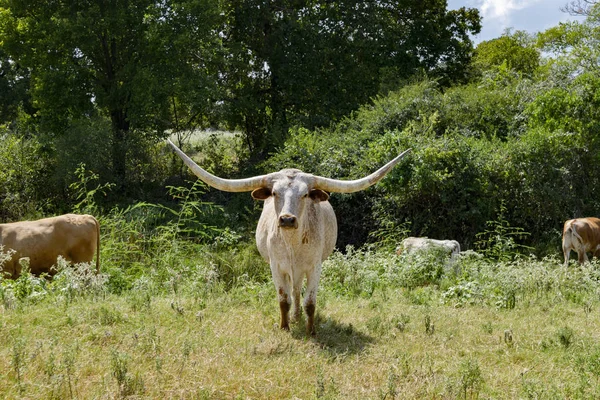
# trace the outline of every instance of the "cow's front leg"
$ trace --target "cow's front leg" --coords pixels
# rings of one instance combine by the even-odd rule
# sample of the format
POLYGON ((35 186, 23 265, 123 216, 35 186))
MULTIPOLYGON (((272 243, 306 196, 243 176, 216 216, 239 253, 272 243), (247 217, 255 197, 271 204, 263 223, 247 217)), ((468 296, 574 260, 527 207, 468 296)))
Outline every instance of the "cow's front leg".
POLYGON ((315 319, 316 307, 317 291, 320 278, 321 270, 321 264, 317 264, 313 270, 307 275, 307 283, 306 292, 304 300, 304 306, 307 317, 306 331, 308 335, 316 336, 315 319))
POLYGON ((289 275, 281 271, 277 266, 271 265, 272 277, 277 291, 280 308, 281 319, 280 320, 280 328, 284 330, 289 330, 289 314, 291 299, 290 293, 291 289, 291 284, 289 275))

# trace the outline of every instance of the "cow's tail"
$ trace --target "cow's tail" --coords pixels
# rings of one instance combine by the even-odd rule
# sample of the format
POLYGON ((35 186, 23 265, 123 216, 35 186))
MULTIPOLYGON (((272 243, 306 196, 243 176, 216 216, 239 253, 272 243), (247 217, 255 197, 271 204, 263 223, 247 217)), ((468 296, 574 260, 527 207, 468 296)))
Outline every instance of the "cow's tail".
POLYGON ((578 234, 575 228, 574 224, 571 224, 568 229, 569 229, 572 235, 573 236, 577 239, 581 246, 582 244, 583 246, 583 241, 582 237, 578 234))
POLYGON ((97 272, 99 275, 100 271, 100 226, 98 221, 94 216, 94 220, 96 225, 97 240, 96 259, 96 266, 97 272))

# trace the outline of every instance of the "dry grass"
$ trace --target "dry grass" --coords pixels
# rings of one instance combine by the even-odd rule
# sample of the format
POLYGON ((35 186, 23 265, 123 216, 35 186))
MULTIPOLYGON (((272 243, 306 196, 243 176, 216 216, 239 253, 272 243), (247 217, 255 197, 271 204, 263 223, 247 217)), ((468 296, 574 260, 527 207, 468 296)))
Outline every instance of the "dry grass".
POLYGON ((272 287, 265 285, 252 288, 242 288, 203 299, 160 297, 144 303, 131 294, 95 299, 79 299, 68 305, 55 298, 33 305, 0 310, 0 367, 4 376, 0 383, 0 398, 76 398, 95 399, 130 398, 173 399, 188 398, 222 399, 237 398, 284 399, 334 398, 338 399, 445 398, 593 398, 599 391, 598 377, 593 375, 599 353, 600 320, 594 310, 552 299, 539 299, 510 310, 498 310, 482 306, 455 308, 441 305, 433 290, 430 305, 415 305, 403 290, 378 292, 371 298, 337 298, 322 292, 318 306, 319 321, 317 338, 306 338, 302 325, 295 325, 289 333, 276 328, 278 317, 272 287))

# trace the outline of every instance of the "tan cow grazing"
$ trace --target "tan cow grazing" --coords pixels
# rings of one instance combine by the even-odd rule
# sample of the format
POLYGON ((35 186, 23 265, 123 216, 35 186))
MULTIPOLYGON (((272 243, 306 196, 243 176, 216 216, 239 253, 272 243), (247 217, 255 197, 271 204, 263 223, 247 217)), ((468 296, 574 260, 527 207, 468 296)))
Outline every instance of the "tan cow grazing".
POLYGON ((258 249, 263 258, 269 263, 278 297, 281 317, 280 324, 281 329, 289 330, 289 311, 292 304, 292 320, 297 321, 301 315, 300 299, 303 280, 307 280, 304 302, 304 307, 307 317, 306 332, 310 335, 316 335, 314 322, 317 292, 322 263, 333 251, 337 236, 337 223, 334 211, 328 200, 328 192, 351 193, 366 189, 380 180, 396 165, 409 150, 401 154, 374 173, 361 179, 350 181, 342 181, 308 174, 296 169, 285 169, 277 172, 245 179, 223 179, 215 176, 202 169, 172 143, 168 140, 169 144, 190 169, 202 180, 209 185, 220 190, 231 192, 252 192, 252 197, 265 202, 256 232, 256 240, 258 249))
POLYGON ((587 252, 591 252, 593 256, 600 257, 600 219, 593 217, 581 218, 568 220, 564 223, 562 241, 562 246, 564 257, 564 265, 567 266, 570 258, 570 251, 573 250, 578 253, 578 261, 580 265, 588 261, 587 252))
POLYGON ((74 263, 91 262, 97 252, 96 267, 98 273, 100 268, 100 229, 98 221, 90 215, 67 214, 33 221, 28 221, 0 224, 0 244, 5 252, 13 250, 12 259, 2 266, 3 274, 15 279, 20 275, 21 270, 19 259, 25 257, 29 258, 29 266, 32 274, 39 275, 43 273, 54 274, 51 267, 56 264, 57 258, 61 256, 68 261, 74 263))
POLYGON ((460 244, 455 240, 442 240, 432 239, 425 237, 410 237, 403 240, 402 244, 395 250, 398 255, 402 253, 410 254, 419 251, 437 248, 444 250, 450 257, 452 259, 456 258, 460 252, 460 244))

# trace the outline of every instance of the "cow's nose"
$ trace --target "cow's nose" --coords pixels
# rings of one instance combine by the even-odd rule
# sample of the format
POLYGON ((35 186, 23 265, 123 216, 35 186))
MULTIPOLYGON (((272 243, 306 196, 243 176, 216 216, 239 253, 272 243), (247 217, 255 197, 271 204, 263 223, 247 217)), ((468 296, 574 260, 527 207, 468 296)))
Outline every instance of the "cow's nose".
POLYGON ((279 227, 288 228, 297 228, 297 220, 295 216, 291 215, 283 215, 279 217, 279 227))

